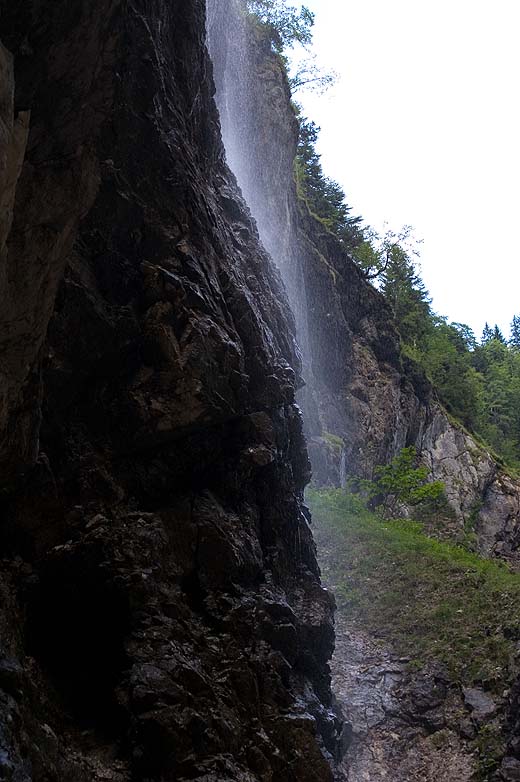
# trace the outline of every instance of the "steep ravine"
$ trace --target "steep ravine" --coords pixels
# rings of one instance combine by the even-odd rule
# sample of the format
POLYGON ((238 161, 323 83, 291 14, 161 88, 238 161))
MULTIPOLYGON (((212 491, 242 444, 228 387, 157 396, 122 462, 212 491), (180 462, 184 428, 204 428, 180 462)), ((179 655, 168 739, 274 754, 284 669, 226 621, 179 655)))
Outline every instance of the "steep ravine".
POLYGON ((301 492, 311 476, 299 412, 293 401, 300 374, 293 319, 278 274, 258 241, 257 232, 224 159, 213 93, 212 70, 205 46, 205 3, 201 0, 98 0, 94 3, 34 0, 21 4, 0 0, 0 188, 0 323, 1 606, 0 611, 0 778, 15 782, 81 780, 329 781, 341 723, 332 711, 328 664, 333 647, 332 600, 321 584, 301 492))
MULTIPOLYGON (((447 415, 422 371, 403 354, 391 314, 382 296, 370 286, 334 237, 311 215, 296 191, 293 173, 297 131, 285 69, 261 27, 247 22, 236 0, 210 3, 210 49, 215 67, 217 97, 228 158, 259 227, 261 237, 280 270, 296 320, 306 386, 297 399, 303 408, 315 483, 338 486, 349 474, 370 478, 376 465, 386 463, 405 446, 415 445, 432 478, 444 482, 453 515, 445 532, 457 539, 471 530, 482 555, 503 557, 515 567, 519 565, 520 484, 501 469, 489 453, 447 415)), ((516 779, 520 765, 516 735, 515 690, 502 693, 496 713, 480 718, 465 699, 459 685, 444 678, 443 672, 427 667, 412 674, 393 648, 375 643, 363 631, 346 625, 340 614, 333 670, 334 690, 352 727, 351 744, 338 772, 351 782, 384 780, 406 782, 434 780, 516 779)), ((476 682, 477 697, 486 701, 487 695, 476 682)), ((327 569, 327 551, 321 549, 322 565, 327 569)))
POLYGON ((309 211, 297 194, 293 170, 297 139, 297 125, 283 62, 272 52, 268 35, 260 26, 246 22, 239 0, 210 1, 210 49, 214 60, 217 97, 229 160, 258 224, 262 239, 281 272, 295 316, 299 342, 303 355, 306 386, 298 398, 303 409, 315 482, 338 485, 348 475, 371 478, 375 465, 388 463, 404 446, 415 445, 433 480, 443 480, 455 518, 454 532, 470 528, 475 532, 481 553, 501 556, 516 564, 520 564, 520 484, 501 469, 491 455, 445 413, 423 371, 403 354, 390 310, 382 296, 366 280, 333 235, 309 211))
MULTIPOLYGON (((449 421, 425 379, 402 355, 390 312, 337 243, 297 198, 292 173, 297 130, 284 70, 263 32, 233 19, 234 0, 211 3, 209 20, 220 37, 207 56, 205 0, 0 1, 0 518, 0 778, 14 782, 161 781, 332 782, 333 775, 377 779, 370 761, 379 745, 383 778, 392 779, 388 757, 407 757, 402 704, 381 735, 361 725, 344 762, 348 733, 333 705, 328 663, 333 651, 332 597, 322 587, 303 492, 311 474, 304 427, 317 480, 338 483, 344 471, 366 475, 406 444, 416 442, 433 475, 446 481, 459 526, 473 522, 483 551, 516 559, 519 488, 469 436, 449 421), (250 158, 251 191, 230 172, 221 139, 239 115, 238 148, 250 158), (220 119, 213 98, 226 80, 232 87, 220 119), (237 115, 233 105, 247 98, 247 110, 237 115)), ((356 698, 376 698, 382 668, 399 666, 391 650, 373 651, 370 640, 354 636, 340 621, 334 673, 336 688, 356 732, 356 698)), ((509 744, 502 779, 518 779, 518 697, 517 686, 504 699, 509 744)), ((413 716, 413 683, 404 677, 404 699, 413 716)))

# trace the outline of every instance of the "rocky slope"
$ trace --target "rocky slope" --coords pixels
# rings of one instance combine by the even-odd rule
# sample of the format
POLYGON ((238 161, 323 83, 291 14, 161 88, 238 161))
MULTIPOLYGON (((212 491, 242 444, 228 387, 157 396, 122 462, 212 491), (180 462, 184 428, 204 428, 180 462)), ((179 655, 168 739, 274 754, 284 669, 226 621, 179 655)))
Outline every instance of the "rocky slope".
POLYGON ((475 533, 479 552, 504 557, 516 566, 520 564, 520 484, 499 466, 490 453, 448 416, 421 370, 402 353, 389 311, 378 292, 368 285, 334 241, 311 218, 305 217, 304 222, 312 236, 314 246, 304 256, 309 277, 307 281, 309 324, 315 378, 320 378, 316 393, 323 431, 341 436, 344 447, 331 447, 330 438, 314 438, 311 449, 312 462, 318 467, 316 477, 320 483, 339 482, 341 460, 344 474, 370 478, 376 465, 388 463, 404 446, 414 445, 433 479, 443 481, 454 516, 453 532, 470 531, 475 533), (337 337, 332 346, 323 349, 332 334, 337 337), (332 318, 337 324, 331 333, 326 326, 332 318))
POLYGON ((0 0, 2 48, 0 52, 0 347, 1 600, 0 623, 0 777, 7 780, 252 780, 330 780, 339 724, 331 709, 328 661, 333 645, 330 598, 320 585, 312 539, 301 503, 309 465, 294 395, 300 371, 292 318, 278 275, 258 241, 257 232, 224 161, 212 91, 212 69, 205 48, 205 10, 203 0, 97 0, 93 3, 35 0, 20 5, 0 0))
POLYGON ((343 617, 339 615, 337 623, 337 644, 334 661, 334 692, 345 708, 345 715, 351 727, 352 739, 340 766, 346 782, 387 782, 391 780, 403 780, 407 782, 473 782, 478 779, 479 759, 473 740, 479 728, 479 715, 473 711, 471 717, 460 693, 452 687, 442 668, 433 665, 413 674, 408 669, 409 660, 378 644, 361 631, 348 628, 343 617))
POLYGON ((350 725, 350 743, 339 768, 350 782, 394 780, 405 782, 445 779, 449 782, 513 782, 520 766, 518 754, 517 690, 520 658, 518 641, 520 576, 493 562, 448 543, 433 541, 413 523, 391 521, 385 523, 338 490, 325 489, 308 492, 324 581, 337 596, 336 645, 332 667, 334 692, 350 725))
POLYGON ((293 168, 297 139, 297 125, 283 62, 271 50, 269 38, 260 26, 246 23, 237 0, 211 1, 210 37, 217 92, 228 156, 258 224, 263 242, 280 268, 296 320, 298 339, 303 353, 306 388, 298 398, 303 408, 315 481, 337 485, 348 475, 371 477, 375 465, 386 463, 404 447, 415 444, 433 479, 443 481, 455 516, 455 531, 475 530, 480 551, 520 562, 520 485, 503 471, 490 454, 447 416, 422 371, 403 354, 391 314, 381 295, 368 283, 337 241, 310 212, 296 191, 293 168))

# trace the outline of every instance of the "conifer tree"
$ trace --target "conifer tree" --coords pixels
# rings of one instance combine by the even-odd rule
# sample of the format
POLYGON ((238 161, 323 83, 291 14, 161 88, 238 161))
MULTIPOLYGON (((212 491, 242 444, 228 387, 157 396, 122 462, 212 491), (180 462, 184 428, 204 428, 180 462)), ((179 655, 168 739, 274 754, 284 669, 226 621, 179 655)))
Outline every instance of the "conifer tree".
POLYGON ((362 241, 363 235, 360 225, 362 218, 351 215, 351 207, 346 203, 345 194, 340 185, 324 175, 316 146, 318 135, 320 129, 315 123, 300 116, 299 138, 296 163, 296 177, 300 196, 305 200, 310 211, 333 233, 347 249, 351 250, 362 241))
POLYGON ((486 322, 482 333, 481 344, 485 344, 490 341, 493 337, 493 331, 489 326, 487 322, 486 322))
POLYGON ((506 341, 500 329, 496 323, 493 330, 493 333, 492 338, 504 344, 505 344, 506 341))
POLYGON ((520 316, 514 314, 511 324, 511 336, 509 342, 512 347, 516 349, 520 349, 520 316))
POLYGON ((385 268, 381 275, 381 291, 392 307, 401 336, 406 343, 415 348, 421 348, 425 338, 431 326, 431 315, 429 295, 421 279, 417 273, 414 264, 405 249, 397 243, 389 248, 387 262, 385 268))

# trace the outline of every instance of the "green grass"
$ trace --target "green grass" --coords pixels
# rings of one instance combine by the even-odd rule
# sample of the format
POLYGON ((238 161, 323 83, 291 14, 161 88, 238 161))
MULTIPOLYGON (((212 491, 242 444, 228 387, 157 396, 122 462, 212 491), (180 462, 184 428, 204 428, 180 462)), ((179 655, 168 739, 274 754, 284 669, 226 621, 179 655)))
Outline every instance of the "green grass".
POLYGON ((511 681, 515 673, 514 652, 520 633, 520 577, 499 562, 482 558, 461 547, 429 538, 424 534, 420 523, 403 520, 384 521, 366 509, 357 497, 336 489, 319 491, 310 489, 306 495, 314 517, 315 531, 326 580, 334 586, 339 609, 346 614, 352 625, 360 627, 393 646, 398 652, 407 655, 417 667, 432 659, 441 661, 455 682, 482 684, 498 693, 511 681))

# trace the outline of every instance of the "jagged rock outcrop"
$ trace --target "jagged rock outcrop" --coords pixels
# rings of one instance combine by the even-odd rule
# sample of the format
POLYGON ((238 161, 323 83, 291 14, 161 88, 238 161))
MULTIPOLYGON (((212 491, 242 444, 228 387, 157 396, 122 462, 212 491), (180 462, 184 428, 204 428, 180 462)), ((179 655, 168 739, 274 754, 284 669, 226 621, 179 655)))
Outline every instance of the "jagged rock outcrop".
POLYGON ((341 614, 337 619, 337 645, 334 664, 334 692, 345 705, 345 713, 352 730, 352 740, 340 766, 346 782, 398 780, 402 782, 471 782, 479 778, 479 760, 474 741, 480 726, 478 718, 464 702, 460 688, 454 686, 439 664, 426 665, 420 672, 409 671, 409 661, 369 637, 358 629, 348 628, 341 614))
POLYGON ((272 50, 266 31, 245 19, 236 0, 214 3, 210 19, 216 43, 211 48, 228 155, 257 222, 265 245, 280 268, 295 315, 307 386, 298 398, 305 411, 305 423, 316 482, 337 484, 349 475, 371 478, 375 466, 389 462, 404 446, 415 445, 432 478, 443 481, 454 516, 454 532, 475 531, 480 551, 519 562, 520 484, 505 474, 490 454, 447 416, 419 367, 403 354, 391 313, 382 296, 366 280, 335 238, 298 198, 292 170, 298 136, 284 65, 272 50), (343 449, 337 447, 338 436, 344 441, 343 449))
POLYGON ((293 320, 277 273, 263 248, 224 159, 212 93, 212 71, 205 47, 205 9, 203 0, 97 0, 92 4, 31 0, 22 6, 1 0, 0 101, 1 126, 0 319, 0 449, 1 499, 0 775, 7 780, 242 780, 330 780, 339 724, 332 711, 328 662, 333 646, 331 598, 320 586, 313 541, 302 507, 302 492, 310 474, 299 411, 293 402, 300 371, 293 320))

